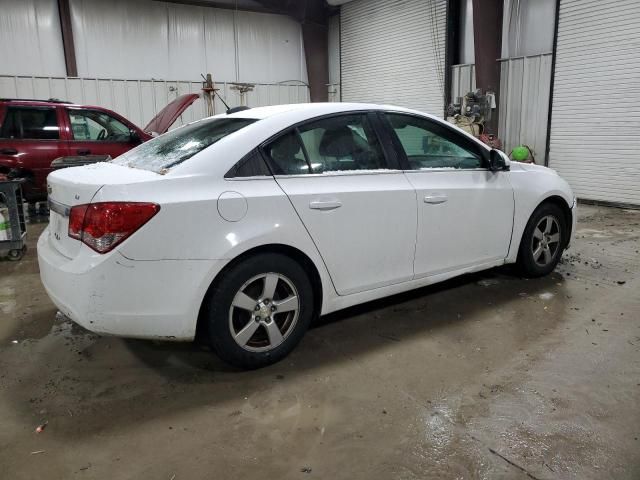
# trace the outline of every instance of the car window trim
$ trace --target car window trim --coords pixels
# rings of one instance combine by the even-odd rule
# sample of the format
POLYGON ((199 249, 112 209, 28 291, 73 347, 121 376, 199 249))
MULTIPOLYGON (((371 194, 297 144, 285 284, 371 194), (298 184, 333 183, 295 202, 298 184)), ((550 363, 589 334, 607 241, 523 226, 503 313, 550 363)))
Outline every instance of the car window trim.
POLYGON ((397 151, 393 143, 393 138, 380 117, 383 112, 381 111, 371 111, 368 115, 371 121, 372 126, 379 141, 385 157, 385 162, 388 168, 402 169, 400 159, 397 151))
POLYGON ((308 174, 313 174, 313 169, 312 169, 310 160, 309 155, 303 140, 302 139, 300 131, 297 125, 293 130, 295 134, 296 138, 296 139, 302 150, 308 170, 308 174))
POLYGON ((401 168, 392 168, 392 167, 381 139, 378 131, 375 127, 375 123, 370 120, 369 114, 376 114, 379 110, 364 109, 329 113, 306 119, 291 125, 273 135, 263 142, 257 147, 267 162, 267 165, 275 178, 282 178, 305 177, 311 176, 318 177, 326 177, 342 175, 333 172, 321 173, 312 173, 309 160, 299 132, 299 127, 303 127, 307 124, 326 119, 336 117, 352 115, 365 115, 371 124, 376 140, 380 143, 385 165, 384 171, 360 170, 349 171, 348 175, 367 174, 384 174, 396 171, 402 172, 401 168), (303 146, 303 151, 310 173, 302 174, 274 174, 275 170, 270 157, 266 151, 266 147, 291 131, 294 131, 300 142, 303 146))
POLYGON ((380 111, 381 121, 385 126, 391 136, 392 141, 404 171, 407 172, 434 172, 438 171, 443 172, 476 171, 489 171, 488 164, 488 152, 481 146, 476 144, 470 139, 466 138, 454 129, 450 127, 444 122, 433 121, 433 119, 410 112, 405 112, 393 110, 380 111), (406 153, 387 115, 389 114, 402 115, 415 118, 426 122, 431 125, 436 125, 446 131, 449 135, 442 137, 447 140, 466 150, 477 153, 480 155, 483 166, 474 168, 451 168, 439 167, 431 169, 411 169, 406 153), (469 149, 455 140, 462 139, 465 144, 472 146, 469 149))

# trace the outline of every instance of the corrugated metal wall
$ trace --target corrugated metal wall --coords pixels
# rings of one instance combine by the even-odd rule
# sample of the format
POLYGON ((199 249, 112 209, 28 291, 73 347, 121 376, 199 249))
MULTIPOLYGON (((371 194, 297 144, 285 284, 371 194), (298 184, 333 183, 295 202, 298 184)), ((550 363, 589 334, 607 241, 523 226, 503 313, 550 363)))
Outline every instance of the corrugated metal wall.
POLYGON ((66 75, 66 71, 57 3, 55 0, 0 0, 0 74, 20 75, 66 75))
MULTIPOLYGON (((200 93, 201 83, 197 82, 81 78, 0 76, 0 98, 57 98, 83 104, 103 106, 117 112, 141 127, 145 126, 157 112, 179 95, 186 93, 200 93)), ((260 106, 278 104, 309 102, 308 88, 303 85, 257 84, 254 91, 247 93, 244 103, 249 106, 260 106)), ((199 98, 174 125, 174 128, 184 123, 205 117, 207 113, 204 101, 199 98)), ((241 105, 241 100, 238 90, 233 89, 233 85, 226 83, 215 84, 230 106, 241 105)), ((226 107, 216 98, 215 107, 217 113, 223 113, 226 107)))
POLYGON ((504 149, 508 153, 516 146, 524 144, 532 148, 537 164, 544 164, 545 158, 552 59, 552 53, 500 60, 501 68, 499 127, 499 137, 503 140, 504 149))
POLYGON ((464 97, 468 92, 476 90, 475 65, 473 64, 462 64, 458 65, 453 65, 451 72, 452 77, 451 88, 451 100, 456 102, 458 97, 464 97))
POLYGON ((640 9, 637 0, 601 1, 572 1, 562 0, 560 5, 550 145, 550 166, 567 179, 579 198, 629 204, 640 205, 640 112, 637 106, 637 98, 640 91, 640 9))
MULTIPOLYGON (((552 57, 551 52, 545 54, 499 60, 501 67, 500 105, 499 120, 499 136, 503 142, 504 150, 508 153, 516 146, 523 144, 530 146, 534 152, 537 164, 544 164, 545 154, 552 57)), ((467 92, 475 90, 475 69, 473 64, 452 66, 452 100, 464 96, 467 92)))
POLYGON ((549 52, 553 50, 554 18, 556 7, 556 0, 504 0, 503 9, 502 58, 515 58, 523 56, 538 55, 545 52, 549 52))
POLYGON ((356 0, 341 6, 342 100, 393 104, 417 109, 442 117, 444 106, 444 90, 446 7, 446 0, 356 0))
MULTIPOLYGON (((212 73, 215 80, 257 83, 274 83, 287 80, 308 81, 300 23, 287 16, 195 6, 146 0, 70 0, 78 73, 80 77, 139 79, 186 79, 198 81, 201 73, 212 73)), ((19 75, 66 76, 56 0, 0 0, 0 75, 19 75)))

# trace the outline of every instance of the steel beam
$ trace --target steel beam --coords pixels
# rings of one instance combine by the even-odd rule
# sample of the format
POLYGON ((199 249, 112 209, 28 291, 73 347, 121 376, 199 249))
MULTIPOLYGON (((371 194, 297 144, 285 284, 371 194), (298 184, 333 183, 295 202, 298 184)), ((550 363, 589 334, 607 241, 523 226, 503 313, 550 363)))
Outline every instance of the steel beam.
POLYGON ((72 26, 70 11, 69 0, 58 0, 58 8, 63 45, 67 77, 77 77, 78 75, 72 26))
POLYGON ((503 0, 473 0, 473 28, 474 32, 476 85, 482 92, 491 91, 496 94, 496 107, 493 111, 491 121, 485 125, 486 132, 497 134, 499 118, 500 64, 497 60, 501 58, 502 36, 503 0))

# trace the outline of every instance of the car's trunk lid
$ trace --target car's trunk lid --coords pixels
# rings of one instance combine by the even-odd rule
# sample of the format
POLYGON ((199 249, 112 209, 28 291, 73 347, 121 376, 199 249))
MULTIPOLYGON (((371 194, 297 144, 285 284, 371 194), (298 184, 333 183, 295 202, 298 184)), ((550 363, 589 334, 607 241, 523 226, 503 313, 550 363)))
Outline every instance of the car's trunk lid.
POLYGON ((85 166, 68 168, 52 172, 47 179, 50 213, 49 240, 54 248, 63 255, 69 258, 74 258, 80 250, 81 242, 68 236, 69 214, 72 206, 90 203, 98 191, 105 185, 128 184, 157 179, 159 175, 150 171, 135 169, 111 163, 99 163, 85 166))
POLYGON ((178 97, 166 106, 144 127, 144 131, 151 134, 162 134, 168 131, 171 126, 177 119, 199 96, 198 94, 186 94, 178 97))

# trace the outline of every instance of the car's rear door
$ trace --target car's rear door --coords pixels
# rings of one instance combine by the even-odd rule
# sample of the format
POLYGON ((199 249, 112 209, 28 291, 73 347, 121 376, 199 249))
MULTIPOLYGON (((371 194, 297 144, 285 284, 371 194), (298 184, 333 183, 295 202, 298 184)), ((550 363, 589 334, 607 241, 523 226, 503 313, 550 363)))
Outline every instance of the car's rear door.
POLYGON ((46 177, 51 171, 51 161, 67 154, 65 142, 61 140, 59 124, 61 119, 56 106, 15 104, 8 102, 0 113, 0 165, 9 169, 16 169, 19 175, 23 174, 29 179, 22 189, 26 199, 34 201, 46 199, 46 177))
POLYGON ((289 198, 316 245, 327 267, 338 294, 345 295, 410 280, 413 276, 413 262, 416 232, 416 203, 414 189, 402 172, 389 162, 376 132, 377 118, 371 113, 355 112, 316 119, 286 132, 262 148, 274 171, 276 180, 289 198))
POLYGON ((453 129, 429 118, 398 113, 386 113, 387 124, 391 130, 405 170, 405 175, 416 189, 418 214, 418 228, 415 261, 415 278, 498 262, 507 256, 511 238, 514 208, 514 200, 508 172, 494 172, 486 168, 486 153, 480 145, 453 129))
POLYGON ((109 155, 114 158, 129 150, 140 143, 140 139, 131 134, 130 126, 109 113, 97 109, 73 107, 66 107, 69 156, 109 155))

